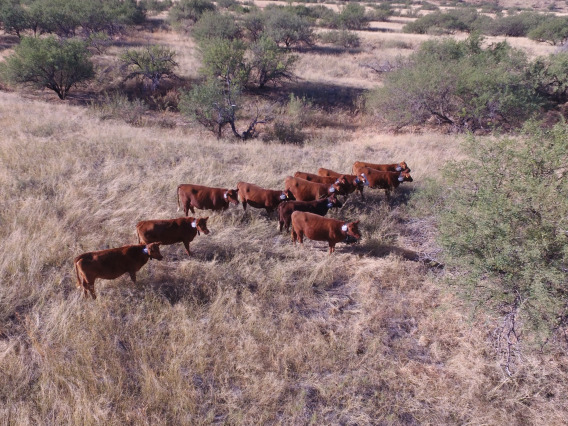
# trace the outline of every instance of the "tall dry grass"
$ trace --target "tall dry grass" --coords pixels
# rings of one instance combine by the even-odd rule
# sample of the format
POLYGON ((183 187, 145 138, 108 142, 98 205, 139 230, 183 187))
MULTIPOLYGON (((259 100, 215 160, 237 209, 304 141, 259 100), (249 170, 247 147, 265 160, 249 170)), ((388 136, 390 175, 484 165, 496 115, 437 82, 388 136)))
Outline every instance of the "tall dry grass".
POLYGON ((174 188, 181 182, 233 187, 239 179, 278 189, 287 175, 297 170, 314 171, 321 165, 347 172, 354 159, 405 160, 412 166, 416 186, 427 176, 438 174, 448 158, 460 155, 454 137, 431 135, 382 136, 363 131, 347 132, 342 143, 314 142, 303 147, 218 141, 196 130, 137 128, 110 121, 99 121, 78 107, 23 100, 15 94, 0 93, 0 187, 3 198, 0 210, 0 423, 11 425, 38 424, 496 424, 561 424, 566 412, 565 358, 559 354, 527 359, 518 377, 506 378, 492 356, 483 321, 468 319, 465 307, 454 299, 424 266, 396 254, 407 228, 403 193, 392 207, 385 206, 383 195, 369 190, 365 204, 354 196, 333 217, 360 218, 364 238, 359 246, 342 246, 330 257, 324 243, 307 241, 305 248, 293 247, 288 235, 278 234, 276 222, 255 209, 244 215, 240 206, 223 213, 199 212, 198 216, 209 215, 212 234, 195 238, 189 258, 180 245, 163 247, 164 262, 150 262, 140 272, 136 286, 126 277, 96 283, 97 301, 83 300, 75 285, 72 260, 78 253, 135 242, 134 224, 141 219, 177 217, 174 188))

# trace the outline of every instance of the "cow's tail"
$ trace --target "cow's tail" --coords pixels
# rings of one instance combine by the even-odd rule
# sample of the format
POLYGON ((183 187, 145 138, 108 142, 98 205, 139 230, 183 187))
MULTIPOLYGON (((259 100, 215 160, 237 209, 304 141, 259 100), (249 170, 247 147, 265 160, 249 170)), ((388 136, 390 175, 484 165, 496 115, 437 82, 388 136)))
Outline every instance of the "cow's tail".
POLYGON ((178 206, 177 210, 178 212, 180 211, 180 207, 179 194, 180 186, 178 186, 176 191, 177 199, 177 206, 178 206))

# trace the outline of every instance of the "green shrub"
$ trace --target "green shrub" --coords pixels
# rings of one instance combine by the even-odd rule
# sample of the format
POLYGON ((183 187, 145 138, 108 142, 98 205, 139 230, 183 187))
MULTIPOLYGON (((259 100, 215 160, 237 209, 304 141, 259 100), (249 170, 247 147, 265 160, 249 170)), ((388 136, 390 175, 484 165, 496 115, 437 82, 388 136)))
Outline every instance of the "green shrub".
POLYGON ((179 29, 186 30, 189 25, 197 22, 203 13, 207 11, 215 11, 216 9, 215 4, 208 0, 181 0, 175 4, 169 11, 168 19, 170 23, 174 28, 179 29))
POLYGON ((239 37, 240 30, 236 24, 233 16, 229 14, 222 14, 209 11, 205 11, 197 21, 191 31, 192 36, 198 41, 204 41, 217 38, 218 39, 222 39, 233 40, 239 37))
POLYGON ((173 0, 143 0, 139 2, 142 9, 145 10, 150 11, 154 13, 159 13, 165 11, 169 9, 173 6, 173 0))
POLYGON ((42 89, 46 88, 55 91, 60 99, 64 100, 72 87, 93 77, 94 71, 89 52, 84 42, 72 39, 58 40, 53 37, 43 38, 23 37, 20 44, 14 48, 14 53, 7 58, 2 69, 2 73, 7 80, 15 83, 27 85, 42 89))
POLYGON ((148 45, 146 47, 128 50, 121 55, 121 60, 125 65, 129 73, 125 78, 141 78, 149 81, 151 92, 157 89, 162 79, 166 77, 175 78, 174 70, 177 65, 174 59, 176 54, 175 51, 163 46, 157 45, 148 45))
POLYGON ((474 36, 462 42, 452 40, 430 41, 422 44, 418 51, 412 54, 404 66, 386 75, 384 86, 371 93, 366 104, 382 118, 398 127, 413 124, 423 124, 433 117, 438 123, 444 123, 462 130, 473 130, 481 128, 491 128, 502 125, 513 126, 518 125, 538 109, 543 100, 534 90, 534 81, 528 72, 529 64, 523 52, 512 48, 505 42, 493 45, 486 49, 481 49, 481 39, 474 36))
POLYGON ((229 82, 233 86, 241 88, 247 84, 249 76, 250 69, 245 60, 246 45, 240 40, 212 39, 205 40, 200 44, 202 55, 202 72, 209 79, 219 79, 224 82, 229 82))
POLYGON ((568 52, 561 52, 559 53, 550 55, 546 58, 541 57, 536 59, 531 65, 530 72, 531 77, 534 79, 537 92, 551 101, 553 105, 565 104, 568 100, 568 52))
POLYGON ((339 30, 337 31, 329 31, 318 34, 318 38, 322 43, 327 44, 331 44, 342 47, 347 48, 355 48, 360 46, 360 37, 354 32, 349 31, 345 30, 339 30))
POLYGON ((484 30, 485 33, 492 35, 501 35, 513 37, 522 37, 527 36, 530 31, 538 27, 542 23, 548 19, 546 15, 541 14, 534 12, 523 12, 513 15, 494 19, 484 30))
POLYGON ((32 28, 32 17, 27 9, 18 4, 13 4, 10 2, 0 3, 0 22, 5 32, 10 34, 14 34, 21 38, 23 32, 32 28))
POLYGON ((250 55, 249 66, 251 70, 251 75, 258 86, 262 88, 269 82, 277 83, 285 79, 291 79, 292 75, 291 71, 298 58, 297 56, 291 55, 279 48, 277 44, 270 38, 264 36, 250 46, 250 55))
POLYGON ((297 15, 290 10, 277 8, 271 8, 265 12, 266 16, 265 27, 265 31, 266 35, 273 39, 277 44, 283 44, 287 47, 304 44, 309 45, 313 45, 313 30, 309 21, 305 18, 297 15))
POLYGON ((486 309, 498 316, 513 318, 508 327, 517 339, 529 328, 537 333, 532 335, 542 344, 559 327, 565 328, 568 323, 568 289, 566 285, 568 262, 568 182, 566 178, 568 159, 568 125, 560 124, 548 131, 530 122, 519 137, 495 139, 469 137, 465 146, 469 159, 446 167, 446 180, 439 210, 439 233, 446 263, 452 273, 452 281, 456 289, 474 302, 477 308, 486 309))
POLYGON ((564 17, 554 17, 556 18, 548 19, 527 33, 529 38, 536 41, 549 43, 553 45, 564 44, 568 39, 568 19, 564 17))
POLYGON ((264 32, 265 28, 265 23, 266 19, 264 14, 259 12, 255 12, 246 16, 242 21, 242 26, 245 32, 245 36, 249 39, 254 42, 258 40, 264 32))

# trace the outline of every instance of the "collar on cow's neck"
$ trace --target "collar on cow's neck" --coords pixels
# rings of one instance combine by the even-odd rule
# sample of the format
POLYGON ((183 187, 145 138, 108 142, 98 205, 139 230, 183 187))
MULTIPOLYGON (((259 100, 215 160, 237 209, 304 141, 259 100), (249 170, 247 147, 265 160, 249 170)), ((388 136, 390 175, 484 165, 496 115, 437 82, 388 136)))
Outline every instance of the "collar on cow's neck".
POLYGON ((348 226, 346 223, 342 225, 341 229, 343 232, 347 232, 348 230, 348 226))
POLYGON ((149 255, 149 254, 147 246, 144 246, 142 251, 143 251, 144 254, 149 255))
POLYGON ((404 181, 404 177, 402 172, 401 172, 398 178, 399 181, 402 182, 404 181))
POLYGON ((225 200, 228 199, 227 192, 228 194, 228 191, 223 194, 225 200))
POLYGON ((191 224, 192 228, 196 228, 197 227, 197 223, 195 219, 192 223, 191 221, 191 224))

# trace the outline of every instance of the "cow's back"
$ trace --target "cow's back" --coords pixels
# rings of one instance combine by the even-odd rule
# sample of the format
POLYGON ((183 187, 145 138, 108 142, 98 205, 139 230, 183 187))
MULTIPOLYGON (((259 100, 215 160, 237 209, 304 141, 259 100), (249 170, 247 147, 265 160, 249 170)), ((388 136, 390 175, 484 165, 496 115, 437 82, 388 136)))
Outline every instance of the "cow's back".
POLYGON ((300 231, 307 237, 313 240, 324 241, 336 240, 342 225, 342 222, 334 219, 323 217, 313 213, 298 211, 294 211, 292 214, 292 225, 296 233, 300 231))

